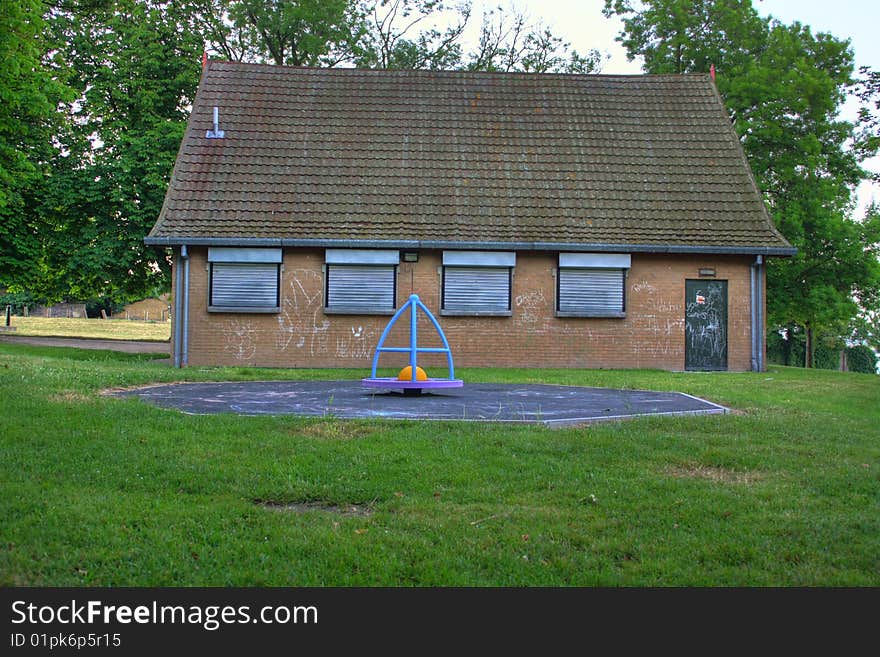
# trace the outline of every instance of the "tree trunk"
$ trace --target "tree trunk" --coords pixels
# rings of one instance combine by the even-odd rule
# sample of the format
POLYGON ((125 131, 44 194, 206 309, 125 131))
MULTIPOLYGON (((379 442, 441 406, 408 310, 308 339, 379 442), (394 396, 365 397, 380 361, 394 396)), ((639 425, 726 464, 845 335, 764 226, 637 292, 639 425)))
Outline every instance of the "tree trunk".
POLYGON ((811 326, 806 326, 805 329, 806 342, 805 349, 805 368, 814 368, 813 357, 813 330, 811 326))

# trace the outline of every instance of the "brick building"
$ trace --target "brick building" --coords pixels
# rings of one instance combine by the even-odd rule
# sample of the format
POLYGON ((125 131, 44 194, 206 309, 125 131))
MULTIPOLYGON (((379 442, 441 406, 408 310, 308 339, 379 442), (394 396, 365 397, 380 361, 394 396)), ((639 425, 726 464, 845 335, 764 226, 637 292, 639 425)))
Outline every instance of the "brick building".
MULTIPOLYGON (((458 366, 640 368, 734 370, 764 369, 765 258, 795 253, 771 222, 721 100, 709 76, 592 76, 299 68, 211 62, 205 68, 160 217, 145 242, 174 249, 173 361, 177 365, 246 365, 296 367, 368 367, 380 334, 394 310, 416 292, 441 321, 458 366)), ((382 365, 399 365, 389 355, 382 365)))

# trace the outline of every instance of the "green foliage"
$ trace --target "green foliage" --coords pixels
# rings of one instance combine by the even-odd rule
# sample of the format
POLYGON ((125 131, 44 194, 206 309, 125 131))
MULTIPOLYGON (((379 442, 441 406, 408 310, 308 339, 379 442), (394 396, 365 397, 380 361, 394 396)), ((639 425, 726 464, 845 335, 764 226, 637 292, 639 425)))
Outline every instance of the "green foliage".
POLYGON ((766 37, 767 21, 759 17, 752 7, 751 0, 649 0, 645 2, 635 2, 631 0, 605 0, 604 15, 621 17, 624 28, 618 39, 626 50, 630 61, 641 55, 644 59, 645 72, 661 74, 667 73, 709 72, 711 63, 726 70, 747 65, 750 53, 759 51, 766 37))
MULTIPOLYGON (((838 340, 832 339, 827 342, 821 340, 814 350, 814 367, 821 369, 838 370, 840 366, 840 354, 844 351, 848 371, 875 374, 878 360, 874 351, 864 344, 845 348, 838 340)), ((767 338, 767 360, 771 364, 804 367, 806 346, 804 333, 795 327, 789 327, 784 336, 778 331, 769 331, 767 338)))
POLYGON ((878 356, 871 348, 860 344, 859 346, 851 347, 846 350, 847 363, 849 371, 870 374, 878 374, 878 356))
POLYGON ((87 317, 92 318, 100 318, 102 309, 108 317, 122 310, 126 306, 123 303, 115 301, 111 297, 92 298, 85 302, 86 312, 87 317))
POLYGON ((67 107, 67 128, 61 136, 63 150, 56 154, 39 210, 50 228, 45 237, 42 287, 49 295, 85 299, 104 296, 120 301, 141 297, 150 290, 165 286, 169 267, 164 251, 144 246, 143 239, 158 217, 199 77, 201 38, 187 29, 188 17, 180 5, 148 0, 120 0, 106 9, 53 12, 51 21, 65 61, 75 72, 70 81, 80 97, 67 107))
POLYGON ((34 299, 29 292, 16 292, 14 293, 7 293, 0 296, 0 312, 5 312, 6 306, 11 306, 11 313, 14 315, 23 315, 26 309, 32 308, 40 302, 34 299))
MULTIPOLYGON (((625 0, 606 0, 605 14, 622 16, 625 28, 619 39, 631 57, 643 55, 646 73, 706 72, 713 63, 718 71, 716 82, 777 227, 799 252, 793 257, 768 261, 768 314, 771 326, 796 324, 806 328, 807 335, 829 332, 842 336, 862 309, 876 308, 880 285, 880 230, 875 217, 859 221, 849 218, 853 188, 868 176, 859 163, 875 152, 877 144, 861 138, 853 125, 836 117, 848 93, 854 92, 853 55, 848 43, 825 33, 813 34, 809 27, 796 23, 788 25, 759 17, 750 0, 652 0, 638 4, 625 0)), ((862 93, 871 98, 870 79, 862 93)))
MULTIPOLYGON (((866 157, 880 149, 880 71, 873 71, 868 67, 864 66, 859 69, 860 77, 857 83, 856 94, 862 104, 860 108, 858 125, 860 129, 859 138, 856 147, 863 150, 866 157)), ((873 175, 875 181, 880 181, 880 172, 873 175)))
POLYGON ((571 45, 553 34, 546 26, 530 23, 524 14, 514 12, 508 13, 500 8, 484 14, 477 49, 466 55, 465 66, 468 70, 500 71, 505 72, 517 71, 543 73, 558 72, 579 74, 596 72, 601 68, 602 56, 596 49, 583 55, 571 49, 571 45))
POLYGON ((803 367, 805 363, 805 339, 802 331, 797 326, 790 326, 781 332, 777 330, 768 331, 766 339, 767 361, 772 364, 803 367))
POLYGON ((827 345, 823 343, 819 343, 814 352, 814 367, 821 369, 836 370, 840 370, 840 357, 842 349, 836 345, 827 345))
POLYGON ((0 3, 0 95, 0 286, 11 286, 28 274, 39 254, 38 221, 31 212, 51 155, 55 105, 68 96, 61 81, 62 73, 49 55, 50 43, 46 37, 42 16, 43 4, 40 0, 6 0, 0 3))
POLYGON ((352 21, 354 6, 350 0, 278 0, 274 2, 263 0, 238 0, 227 3, 228 14, 235 27, 241 30, 241 41, 244 45, 244 56, 271 61, 277 65, 314 66, 333 64, 350 58, 356 35, 356 24, 352 21))

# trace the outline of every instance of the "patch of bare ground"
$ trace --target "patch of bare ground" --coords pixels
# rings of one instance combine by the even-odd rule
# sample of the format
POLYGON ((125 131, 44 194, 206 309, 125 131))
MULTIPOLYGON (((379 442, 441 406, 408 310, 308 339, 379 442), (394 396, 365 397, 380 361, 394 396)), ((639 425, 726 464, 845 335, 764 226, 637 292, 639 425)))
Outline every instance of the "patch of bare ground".
POLYGON ((750 484, 760 480, 765 476, 761 473, 746 471, 738 471, 720 467, 693 463, 685 465, 673 466, 666 469, 666 474, 676 478, 691 478, 709 480, 717 483, 734 484, 750 484))
POLYGON ((49 396, 49 401, 56 403, 68 404, 92 402, 93 398, 87 395, 73 391, 65 391, 60 393, 49 396))
POLYGON ((334 421, 313 422, 305 426, 299 426, 291 430, 291 433, 306 437, 333 440, 348 440, 352 439, 363 438, 373 434, 375 430, 365 426, 350 422, 334 421))
POLYGON ((373 514, 373 508, 368 504, 337 504, 319 501, 288 502, 273 500, 255 499, 253 504, 267 509, 281 512, 304 513, 312 511, 318 511, 345 516, 369 516, 373 514))

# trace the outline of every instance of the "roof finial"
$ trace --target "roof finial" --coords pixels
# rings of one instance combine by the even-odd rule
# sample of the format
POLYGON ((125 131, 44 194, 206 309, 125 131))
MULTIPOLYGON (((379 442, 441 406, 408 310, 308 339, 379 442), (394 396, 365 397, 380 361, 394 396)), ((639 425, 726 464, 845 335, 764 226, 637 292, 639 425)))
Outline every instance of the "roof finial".
POLYGON ((208 58, 207 51, 203 49, 202 61, 202 65, 203 71, 206 67, 208 62, 208 58))
POLYGON ((713 62, 710 66, 710 70, 709 72, 712 80, 715 81, 716 76, 714 63, 713 62))

